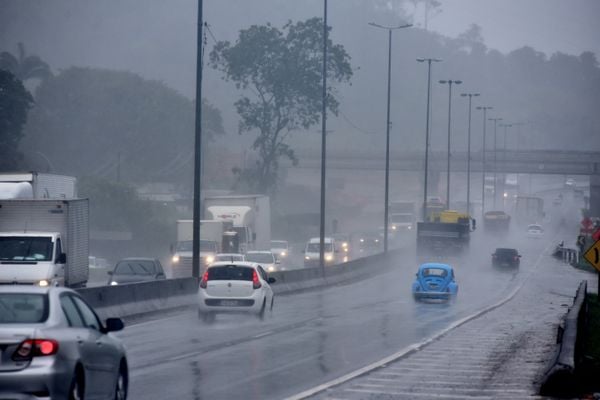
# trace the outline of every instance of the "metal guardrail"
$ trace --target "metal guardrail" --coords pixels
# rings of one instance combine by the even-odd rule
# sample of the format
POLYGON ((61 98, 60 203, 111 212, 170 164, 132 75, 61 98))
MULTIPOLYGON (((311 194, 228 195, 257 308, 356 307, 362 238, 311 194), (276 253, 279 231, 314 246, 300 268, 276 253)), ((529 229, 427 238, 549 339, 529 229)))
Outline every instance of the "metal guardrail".
POLYGON ((586 299, 587 291, 587 281, 583 280, 580 284, 575 296, 573 305, 567 313, 564 321, 564 325, 559 327, 557 338, 558 352, 556 358, 550 366, 544 376, 540 390, 541 396, 551 396, 565 398, 571 398, 576 397, 577 389, 577 385, 576 368, 582 353, 581 349, 582 343, 577 340, 579 331, 585 328, 587 312, 587 303, 586 299))

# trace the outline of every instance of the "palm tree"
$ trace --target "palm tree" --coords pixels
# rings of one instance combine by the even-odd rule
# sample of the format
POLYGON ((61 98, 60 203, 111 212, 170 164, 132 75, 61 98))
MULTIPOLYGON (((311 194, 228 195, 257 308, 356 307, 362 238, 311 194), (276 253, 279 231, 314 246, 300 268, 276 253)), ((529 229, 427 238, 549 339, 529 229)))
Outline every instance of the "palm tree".
POLYGON ((26 56, 24 44, 20 42, 18 44, 18 58, 8 52, 4 52, 0 53, 0 68, 9 71, 19 79, 24 82, 25 80, 37 78, 44 80, 53 75, 48 64, 42 61, 40 57, 33 55, 26 56))

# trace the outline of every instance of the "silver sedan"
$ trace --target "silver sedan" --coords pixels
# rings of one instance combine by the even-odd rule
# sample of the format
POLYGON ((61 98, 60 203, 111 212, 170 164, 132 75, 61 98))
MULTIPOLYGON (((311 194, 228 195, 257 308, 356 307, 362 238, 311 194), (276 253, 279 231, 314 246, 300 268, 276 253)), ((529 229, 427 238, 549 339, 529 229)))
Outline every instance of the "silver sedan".
POLYGON ((127 399, 128 369, 125 349, 119 340, 108 332, 123 330, 123 322, 117 318, 109 318, 103 325, 93 310, 74 290, 55 287, 45 288, 29 286, 0 286, 0 398, 19 399, 23 398, 77 399, 127 399))

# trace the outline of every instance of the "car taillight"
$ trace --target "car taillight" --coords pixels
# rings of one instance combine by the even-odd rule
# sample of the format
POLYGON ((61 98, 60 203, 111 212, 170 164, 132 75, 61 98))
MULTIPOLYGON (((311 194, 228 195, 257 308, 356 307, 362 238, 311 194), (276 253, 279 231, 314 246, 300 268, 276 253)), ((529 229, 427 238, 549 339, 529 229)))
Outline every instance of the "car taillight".
POLYGON ((258 289, 262 286, 259 280, 258 274, 257 274, 256 270, 253 270, 253 274, 252 278, 253 284, 253 289, 258 289))
POLYGON ((59 347, 58 342, 52 339, 26 339, 18 346, 17 350, 13 353, 12 358, 15 361, 29 360, 33 357, 42 356, 49 356, 57 353, 59 347))
POLYGON ((205 271, 202 277, 200 284, 200 288, 207 288, 208 276, 208 271, 209 270, 205 271))
POLYGON ((518 256, 514 256, 514 261, 518 261, 519 257, 518 259, 518 256))

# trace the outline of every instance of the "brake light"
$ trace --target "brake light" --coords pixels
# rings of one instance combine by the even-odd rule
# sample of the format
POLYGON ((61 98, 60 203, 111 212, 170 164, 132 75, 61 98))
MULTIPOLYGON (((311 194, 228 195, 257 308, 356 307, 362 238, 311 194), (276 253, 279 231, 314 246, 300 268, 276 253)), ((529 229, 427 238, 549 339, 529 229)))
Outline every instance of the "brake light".
POLYGON ((208 276, 208 270, 206 270, 203 275, 200 284, 200 288, 207 288, 208 276))
POLYGON ((31 359, 32 357, 41 356, 49 356, 57 353, 59 346, 57 341, 52 339, 26 339, 18 346, 17 350, 13 353, 12 358, 15 361, 22 361, 31 359))
POLYGON ((253 269, 253 274, 252 278, 253 284, 253 289, 258 289, 262 286, 259 279, 258 274, 255 269, 254 271, 253 269))

